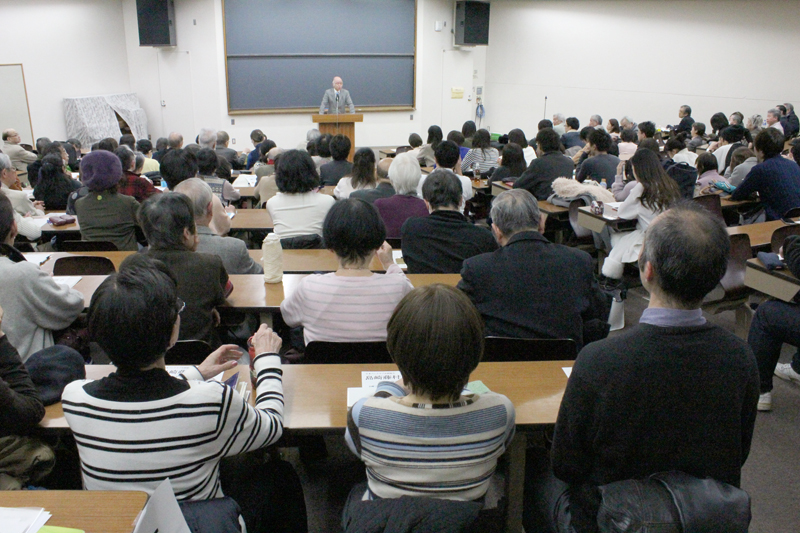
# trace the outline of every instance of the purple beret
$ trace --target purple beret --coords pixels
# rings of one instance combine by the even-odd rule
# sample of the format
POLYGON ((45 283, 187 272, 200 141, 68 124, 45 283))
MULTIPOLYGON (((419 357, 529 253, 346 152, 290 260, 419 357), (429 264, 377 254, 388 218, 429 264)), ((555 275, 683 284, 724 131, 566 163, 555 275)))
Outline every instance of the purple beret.
POLYGON ((122 165, 120 160, 114 153, 103 150, 96 150, 86 155, 82 158, 80 163, 81 179, 84 185, 92 191, 103 191, 109 189, 118 183, 123 175, 122 165))

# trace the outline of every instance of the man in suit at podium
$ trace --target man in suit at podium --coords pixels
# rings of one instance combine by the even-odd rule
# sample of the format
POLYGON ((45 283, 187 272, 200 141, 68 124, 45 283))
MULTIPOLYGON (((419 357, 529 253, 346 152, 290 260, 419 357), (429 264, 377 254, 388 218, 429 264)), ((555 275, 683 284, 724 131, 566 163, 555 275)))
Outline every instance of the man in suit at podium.
POLYGON ((343 84, 342 79, 338 76, 333 79, 333 87, 325 91, 319 111, 320 114, 328 114, 355 113, 355 108, 348 91, 342 88, 343 84))

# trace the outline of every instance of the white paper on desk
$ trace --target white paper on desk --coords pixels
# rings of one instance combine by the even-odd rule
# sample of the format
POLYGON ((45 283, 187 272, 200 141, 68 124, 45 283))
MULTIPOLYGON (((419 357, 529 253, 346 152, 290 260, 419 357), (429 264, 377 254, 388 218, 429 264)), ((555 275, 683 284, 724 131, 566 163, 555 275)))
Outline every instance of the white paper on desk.
POLYGON ((34 218, 30 219, 39 227, 43 227, 45 225, 49 224, 49 220, 48 216, 43 218, 34 218))
MULTIPOLYGON (((169 374, 174 377, 178 377, 179 376, 189 369, 194 368, 192 365, 166 365, 166 369, 169 374)), ((222 382, 224 372, 220 372, 219 374, 209 379, 208 381, 215 381, 222 382)))
POLYGON ((42 508, 32 508, 0 508, 0 531, 7 533, 36 533, 49 519, 52 515, 42 508))
POLYGON ((616 210, 617 209, 618 209, 622 202, 606 202, 605 201, 604 206, 608 206, 608 207, 616 210))
POLYGON ((27 261, 40 265, 44 264, 48 260, 52 254, 50 253, 34 252, 32 253, 24 253, 23 255, 27 261))
POLYGON ((244 174, 240 174, 234 181, 232 184, 235 188, 244 187, 255 187, 258 177, 254 175, 244 174))
POLYGON ((401 373, 398 371, 362 371, 362 388, 370 388, 375 389, 380 382, 384 381, 395 382, 401 379, 401 373))
POLYGON ((138 519, 134 533, 191 533, 189 528, 183 516, 175 496, 169 479, 167 478, 158 486, 149 499, 138 519))
POLYGON ((70 289, 74 287, 82 278, 81 276, 53 276, 53 278, 58 284, 65 285, 70 289))
POLYGON ((562 369, 568 378, 571 376, 572 367, 562 367, 562 369))
POLYGON ((402 255, 402 250, 393 250, 392 252, 392 256, 395 263, 403 269, 407 269, 407 266, 404 261, 402 255))
POLYGON ((236 213, 234 212, 227 212, 227 217, 228 215, 229 219, 233 219, 235 217, 236 213))
POLYGON ((365 397, 372 396, 375 392, 375 387, 349 387, 347 390, 347 407, 351 407, 357 402, 361 399, 365 397))

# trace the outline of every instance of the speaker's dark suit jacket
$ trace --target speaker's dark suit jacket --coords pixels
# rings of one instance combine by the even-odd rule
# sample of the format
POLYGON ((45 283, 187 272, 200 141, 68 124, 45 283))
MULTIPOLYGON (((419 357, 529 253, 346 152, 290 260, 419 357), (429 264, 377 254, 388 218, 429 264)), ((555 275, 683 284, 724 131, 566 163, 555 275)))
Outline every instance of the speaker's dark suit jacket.
POLYGON ((593 275, 591 256, 585 252, 550 242, 538 232, 526 231, 514 235, 505 246, 494 252, 480 255, 464 260, 458 287, 469 296, 485 320, 485 335, 524 338, 570 338, 575 340, 579 349, 587 342, 606 336, 608 331, 607 321, 609 309, 607 298, 599 289, 593 275))

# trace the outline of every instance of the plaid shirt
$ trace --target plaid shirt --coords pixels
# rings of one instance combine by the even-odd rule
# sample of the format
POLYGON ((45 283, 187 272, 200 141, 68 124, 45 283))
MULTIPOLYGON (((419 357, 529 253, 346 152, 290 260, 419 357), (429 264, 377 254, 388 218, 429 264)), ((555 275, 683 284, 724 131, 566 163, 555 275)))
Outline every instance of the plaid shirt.
POLYGON ((130 172, 126 172, 118 184, 118 190, 119 194, 131 196, 141 203, 154 194, 162 192, 155 188, 153 184, 148 180, 130 172))

